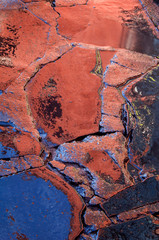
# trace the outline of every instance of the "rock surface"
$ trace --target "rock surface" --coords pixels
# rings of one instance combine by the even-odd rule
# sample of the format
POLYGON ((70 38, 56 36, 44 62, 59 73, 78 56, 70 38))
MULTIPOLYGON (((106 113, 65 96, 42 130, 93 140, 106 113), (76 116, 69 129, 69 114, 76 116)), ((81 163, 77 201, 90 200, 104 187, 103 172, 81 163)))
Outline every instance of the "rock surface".
POLYGON ((159 8, 158 1, 148 0, 139 1, 85 0, 0 0, 0 7, 0 148, 0 198, 3 216, 0 216, 0 226, 1 238, 7 239, 24 239, 85 240, 117 239, 132 240, 159 239, 159 216, 158 212, 159 198, 159 167, 158 163, 159 153, 159 139, 158 135, 159 115, 158 107, 159 85, 159 27, 159 8))

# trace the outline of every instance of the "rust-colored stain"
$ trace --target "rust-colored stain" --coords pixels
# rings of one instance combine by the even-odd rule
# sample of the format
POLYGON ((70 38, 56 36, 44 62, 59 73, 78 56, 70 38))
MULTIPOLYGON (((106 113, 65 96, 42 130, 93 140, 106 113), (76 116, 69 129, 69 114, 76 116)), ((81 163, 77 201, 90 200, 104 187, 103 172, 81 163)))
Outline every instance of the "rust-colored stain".
MULTIPOLYGON (((48 213, 51 209, 52 195, 48 195, 53 186, 68 199, 68 203, 62 199, 55 200, 57 210, 70 203, 70 224, 66 218, 66 210, 60 210, 61 223, 67 221, 67 229, 59 230, 60 220, 57 224, 53 215, 52 217, 55 228, 50 231, 51 240, 87 240, 118 239, 133 240, 158 239, 159 231, 158 223, 159 179, 159 167, 158 163, 159 153, 159 134, 158 130, 159 120, 158 100, 159 92, 159 4, 157 0, 135 0, 129 1, 93 0, 0 0, 0 152, 0 172, 1 182, 5 185, 4 179, 8 179, 10 185, 22 175, 22 186, 29 186, 31 179, 37 177, 43 189, 42 194, 34 194, 28 190, 29 195, 21 194, 23 201, 27 202, 30 196, 28 223, 24 217, 20 220, 14 213, 20 209, 19 203, 15 203, 11 210, 1 195, 0 199, 7 220, 5 227, 0 224, 0 232, 7 234, 8 239, 31 240, 31 230, 26 233, 24 226, 33 223, 43 224, 39 220, 41 216, 48 222, 48 213), (46 206, 40 208, 42 197, 46 197, 46 206), (43 187, 42 181, 48 185, 43 187), (38 219, 39 211, 43 211, 38 219)), ((43 233, 34 227, 34 239, 44 239, 43 233)), ((9 195, 5 195, 8 200, 13 197, 9 195)), ((4 222, 3 218, 0 214, 0 222, 4 222)), ((16 194, 22 190, 17 188, 16 194)))

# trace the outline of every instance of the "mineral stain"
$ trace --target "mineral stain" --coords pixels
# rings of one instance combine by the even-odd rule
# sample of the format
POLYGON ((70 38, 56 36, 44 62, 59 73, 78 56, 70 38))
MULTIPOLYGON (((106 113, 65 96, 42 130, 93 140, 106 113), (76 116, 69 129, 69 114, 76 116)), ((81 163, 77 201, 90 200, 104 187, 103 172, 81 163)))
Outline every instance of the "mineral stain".
POLYGON ((38 112, 39 116, 43 118, 44 123, 49 126, 51 126, 55 124, 56 122, 55 118, 60 118, 62 115, 61 103, 58 100, 56 96, 50 96, 49 98, 42 100, 41 99, 39 100, 40 104, 40 106, 38 110, 38 112))

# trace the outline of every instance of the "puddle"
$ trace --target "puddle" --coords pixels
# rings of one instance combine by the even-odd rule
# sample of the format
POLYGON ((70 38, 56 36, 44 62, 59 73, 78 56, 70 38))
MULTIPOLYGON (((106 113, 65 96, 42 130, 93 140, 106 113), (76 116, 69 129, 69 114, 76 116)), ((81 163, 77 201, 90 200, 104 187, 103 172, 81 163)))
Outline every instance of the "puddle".
POLYGON ((61 240, 68 239, 69 232, 70 228, 71 212, 71 206, 66 195, 61 191, 57 189, 52 185, 50 181, 45 181, 30 174, 21 173, 19 174, 0 179, 0 231, 1 235, 0 239, 3 240, 11 239, 14 240, 18 239, 33 240, 37 239, 42 240, 46 239, 49 240, 61 240))
POLYGON ((91 44, 99 46, 110 46, 116 48, 125 48, 132 51, 136 51, 142 53, 155 56, 159 54, 159 40, 154 36, 152 27, 153 26, 149 25, 150 21, 145 13, 142 9, 140 3, 136 1, 137 2, 132 3, 128 1, 122 1, 120 2, 108 0, 103 3, 97 3, 92 6, 90 2, 87 7, 85 6, 75 6, 71 8, 67 7, 63 8, 57 8, 61 16, 58 20, 59 25, 58 29, 60 34, 65 37, 72 42, 91 44))

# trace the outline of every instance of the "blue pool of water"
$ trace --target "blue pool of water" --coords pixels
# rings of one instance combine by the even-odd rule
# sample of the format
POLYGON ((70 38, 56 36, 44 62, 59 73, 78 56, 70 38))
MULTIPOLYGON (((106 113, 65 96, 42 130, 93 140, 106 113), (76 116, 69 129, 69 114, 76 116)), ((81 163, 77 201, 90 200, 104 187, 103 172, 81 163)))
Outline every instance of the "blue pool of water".
POLYGON ((50 181, 46 181, 40 178, 35 177, 30 174, 22 173, 0 179, 0 240, 14 240, 21 239, 28 240, 26 239, 33 240, 37 239, 40 240, 63 240, 68 239, 70 229, 71 211, 71 206, 66 195, 61 191, 56 188, 50 181))

